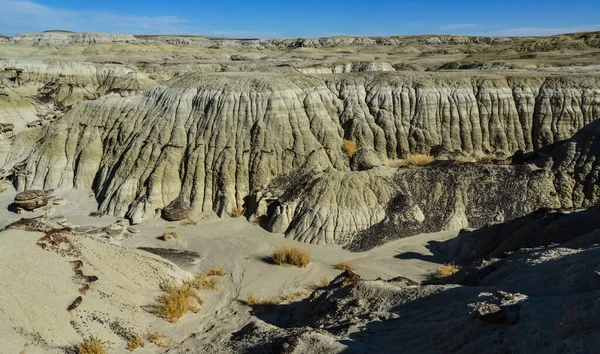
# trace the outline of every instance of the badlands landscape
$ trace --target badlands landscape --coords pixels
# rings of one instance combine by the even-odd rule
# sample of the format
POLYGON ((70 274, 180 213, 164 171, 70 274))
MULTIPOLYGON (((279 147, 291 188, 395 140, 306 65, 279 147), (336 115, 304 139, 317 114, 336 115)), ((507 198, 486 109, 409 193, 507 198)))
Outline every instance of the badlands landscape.
POLYGON ((0 37, 0 353, 599 353, 600 348, 600 31, 543 37, 476 37, 448 35, 307 38, 262 40, 183 36, 76 33, 59 30, 0 37))

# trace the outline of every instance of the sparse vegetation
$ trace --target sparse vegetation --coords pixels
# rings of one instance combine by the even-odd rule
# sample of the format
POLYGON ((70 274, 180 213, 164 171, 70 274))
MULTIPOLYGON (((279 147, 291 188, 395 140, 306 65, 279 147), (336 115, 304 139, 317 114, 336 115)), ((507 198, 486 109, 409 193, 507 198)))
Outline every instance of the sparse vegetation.
POLYGON ((334 268, 340 270, 344 270, 354 271, 358 269, 357 267, 345 262, 342 262, 335 265, 334 268))
POLYGON ((228 274, 223 267, 215 267, 213 268, 212 268, 208 271, 204 273, 208 276, 220 276, 220 277, 224 276, 228 274))
POLYGON ((179 286, 173 285, 168 285, 166 289, 166 294, 162 295, 158 301, 162 304, 154 309, 154 313, 158 316, 163 318, 172 323, 176 322, 182 316, 189 312, 198 312, 200 303, 195 294, 194 288, 187 282, 179 286))
POLYGON ((186 281, 185 283, 191 287, 198 290, 211 290, 216 291, 220 290, 220 280, 214 277, 221 277, 227 275, 227 273, 223 267, 215 267, 205 272, 196 274, 192 279, 186 281))
POLYGON ((164 232, 161 237, 159 237, 161 240, 166 241, 171 240, 178 239, 178 233, 174 232, 164 232))
POLYGON ((260 298, 256 296, 252 295, 248 295, 245 302, 247 305, 254 306, 275 306, 279 304, 279 299, 275 297, 265 298, 260 298))
POLYGON ((317 283, 310 284, 306 286, 306 288, 313 291, 323 288, 327 287, 330 284, 331 280, 325 277, 322 277, 320 281, 317 283))
POLYGON ((207 276, 205 273, 195 274, 195 277, 185 282, 187 284, 191 287, 198 290, 211 290, 216 291, 220 290, 220 284, 219 280, 213 277, 207 276))
POLYGON ((144 347, 144 342, 142 338, 138 336, 133 336, 129 339, 127 348, 129 351, 133 351, 137 349, 137 348, 144 347))
POLYGON ((96 338, 90 338, 77 346, 77 350, 79 354, 106 354, 107 350, 103 342, 96 338))
POLYGON ((296 292, 285 294, 281 296, 281 299, 285 301, 291 302, 295 301, 300 298, 306 297, 309 294, 305 291, 300 291, 296 292))
POLYGON ((348 158, 351 158, 357 153, 358 149, 356 142, 349 140, 344 139, 343 146, 344 153, 346 154, 348 158))
POLYGON ((473 159, 471 157, 459 155, 455 157, 454 156, 454 161, 460 162, 463 163, 469 163, 473 162, 473 159))
POLYGON ((408 160, 412 165, 417 166, 424 166, 428 165, 434 161, 436 157, 426 154, 414 154, 408 156, 408 160))
POLYGON ((238 218, 244 216, 245 210, 245 208, 240 208, 238 207, 229 212, 229 216, 233 218, 238 218))
POLYGON ((302 268, 306 267, 310 262, 310 256, 306 251, 296 247, 281 247, 275 251, 271 257, 274 262, 279 265, 286 264, 294 265, 294 266, 302 268))
POLYGON ((410 161, 406 160, 399 159, 397 160, 389 160, 388 162, 388 166, 394 168, 400 168, 407 167, 411 165, 410 161))
POLYGON ((431 276, 436 279, 440 279, 448 277, 456 273, 460 270, 460 266, 453 264, 446 264, 442 266, 431 276))
POLYGON ((171 340, 166 336, 155 330, 149 332, 147 336, 147 340, 151 343, 159 347, 166 347, 170 345, 171 340))

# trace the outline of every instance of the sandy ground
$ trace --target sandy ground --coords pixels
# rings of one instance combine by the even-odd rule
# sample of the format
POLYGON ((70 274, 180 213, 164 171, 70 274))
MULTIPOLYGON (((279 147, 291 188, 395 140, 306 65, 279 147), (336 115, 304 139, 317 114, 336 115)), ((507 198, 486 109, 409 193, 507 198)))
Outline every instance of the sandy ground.
MULTIPOLYGON (((252 294, 262 298, 277 297, 296 292, 304 292, 308 295, 307 287, 324 279, 331 280, 341 272, 333 267, 336 263, 347 262, 358 268, 356 272, 364 278, 388 278, 403 276, 419 281, 445 261, 433 255, 428 247, 430 241, 441 241, 455 236, 455 232, 427 234, 396 241, 363 253, 348 252, 337 246, 320 246, 298 243, 285 239, 283 235, 270 233, 242 218, 208 219, 195 225, 186 226, 181 223, 170 223, 156 219, 135 226, 141 233, 125 240, 112 242, 128 248, 147 247, 183 249, 201 254, 199 262, 182 266, 184 270, 194 274, 218 265, 230 272, 222 281, 222 291, 202 293, 203 306, 199 314, 188 314, 174 325, 155 317, 144 317, 146 327, 155 328, 172 338, 175 352, 193 350, 199 342, 210 343, 215 351, 219 351, 220 343, 253 319, 249 307, 240 302, 252 294), (311 254, 311 264, 305 268, 272 265, 268 260, 269 255, 278 247, 284 245, 300 246, 311 254), (177 232, 178 240, 163 241, 157 238, 165 232, 177 232)), ((1 268, 0 277, 5 279, 15 272, 13 262, 23 262, 24 257, 36 261, 25 268, 44 268, 43 276, 21 274, 22 283, 17 293, 28 286, 39 295, 11 303, 12 309, 31 308, 33 302, 44 305, 67 301, 63 290, 75 286, 67 284, 65 277, 53 277, 53 273, 68 273, 68 264, 58 256, 36 248, 33 255, 23 255, 31 249, 19 243, 34 244, 41 234, 15 230, 3 232, 4 240, 11 239, 0 250, 1 268)), ((50 216, 66 216, 73 225, 88 225, 107 226, 116 222, 117 218, 107 216, 99 218, 87 216, 95 207, 95 200, 87 193, 70 191, 54 193, 66 200, 66 204, 54 207, 49 211, 38 211, 21 215, 10 212, 7 208, 14 198, 15 192, 6 192, 0 195, 0 226, 24 217, 33 217, 46 213, 50 216)), ((0 342, 11 343, 13 349, 23 348, 27 341, 14 335, 11 321, 0 311, 0 342)), ((52 320, 69 321, 63 306, 47 306, 46 312, 35 314, 25 325, 34 326, 36 321, 52 320)), ((120 286, 122 274, 107 271, 110 282, 129 291, 145 291, 143 286, 134 287, 120 286)), ((139 306, 151 300, 155 294, 147 290, 148 294, 131 294, 132 305, 139 306)), ((125 351, 123 341, 111 340, 111 348, 116 352, 125 351)), ((144 353, 163 352, 159 347, 147 346, 135 352, 144 353)), ((76 343, 77 337, 75 333, 64 333, 69 343, 76 343)), ((3 289, 4 302, 11 298, 11 287, 3 289)), ((117 258, 106 258, 106 262, 117 263, 117 258)), ((25 353, 36 353, 35 348, 29 347, 25 353)), ((120 263, 124 268, 129 263, 120 263)), ((106 264, 109 268, 115 264, 106 264)))

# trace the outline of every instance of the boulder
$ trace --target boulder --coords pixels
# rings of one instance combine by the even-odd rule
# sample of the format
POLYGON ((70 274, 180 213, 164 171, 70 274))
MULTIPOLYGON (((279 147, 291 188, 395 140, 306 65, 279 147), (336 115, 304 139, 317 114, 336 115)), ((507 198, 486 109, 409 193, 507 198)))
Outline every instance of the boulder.
POLYGON ((14 124, 8 123, 0 123, 0 133, 12 132, 14 128, 14 124))
POLYGON ((484 303, 477 307, 473 313, 473 317, 481 320, 485 322, 494 323, 503 323, 507 321, 508 317, 500 306, 494 304, 484 303))
POLYGON ((42 190, 27 190, 17 194, 14 199, 14 203, 17 207, 27 211, 32 211, 36 209, 47 205, 49 198, 49 192, 42 190))
POLYGON ((162 209, 161 216, 164 220, 171 221, 179 221, 184 220, 190 217, 191 209, 188 203, 187 203, 181 198, 177 198, 164 208, 162 209))

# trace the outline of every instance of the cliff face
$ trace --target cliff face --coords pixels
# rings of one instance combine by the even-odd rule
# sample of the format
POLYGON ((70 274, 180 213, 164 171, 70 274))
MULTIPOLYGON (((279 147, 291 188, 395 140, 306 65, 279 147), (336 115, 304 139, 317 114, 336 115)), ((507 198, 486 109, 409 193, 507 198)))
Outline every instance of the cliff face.
MULTIPOLYGON (((310 181, 319 176, 319 170, 327 173, 321 182, 313 183, 315 200, 295 201, 295 206, 278 211, 279 221, 272 221, 270 227, 306 242, 349 243, 353 234, 385 220, 387 203, 398 193, 398 185, 388 167, 349 173, 352 161, 342 152, 343 139, 355 141, 368 160, 369 168, 414 152, 428 152, 434 145, 475 155, 490 153, 510 154, 520 149, 529 150, 565 139, 600 116, 600 79, 594 76, 547 77, 530 75, 504 77, 497 75, 465 76, 391 73, 314 76, 272 73, 226 73, 182 77, 133 97, 109 97, 81 103, 39 134, 17 136, 7 157, 7 167, 17 164, 18 189, 70 187, 94 190, 103 212, 128 217, 136 222, 155 215, 156 211, 180 196, 197 211, 213 210, 221 215, 245 205, 257 217, 269 209, 268 203, 281 195, 268 195, 269 185, 275 178, 304 170, 312 171, 310 181), (318 217, 306 218, 311 208, 318 217), (33 152, 22 148, 34 144, 33 152)), ((545 197, 510 211, 511 219, 541 206, 557 207, 549 177, 542 182, 545 197)), ((418 199, 409 213, 417 222, 428 214, 418 199)), ((465 226, 464 219, 475 220, 476 208, 457 216, 453 225, 465 226)), ((517 180, 527 189, 532 176, 517 180)), ((409 183, 420 183, 422 176, 412 178, 409 183)), ((448 219, 435 224, 443 227, 448 219)), ((471 183, 482 177, 475 174, 471 183)), ((510 201, 519 204, 519 197, 510 201)))

